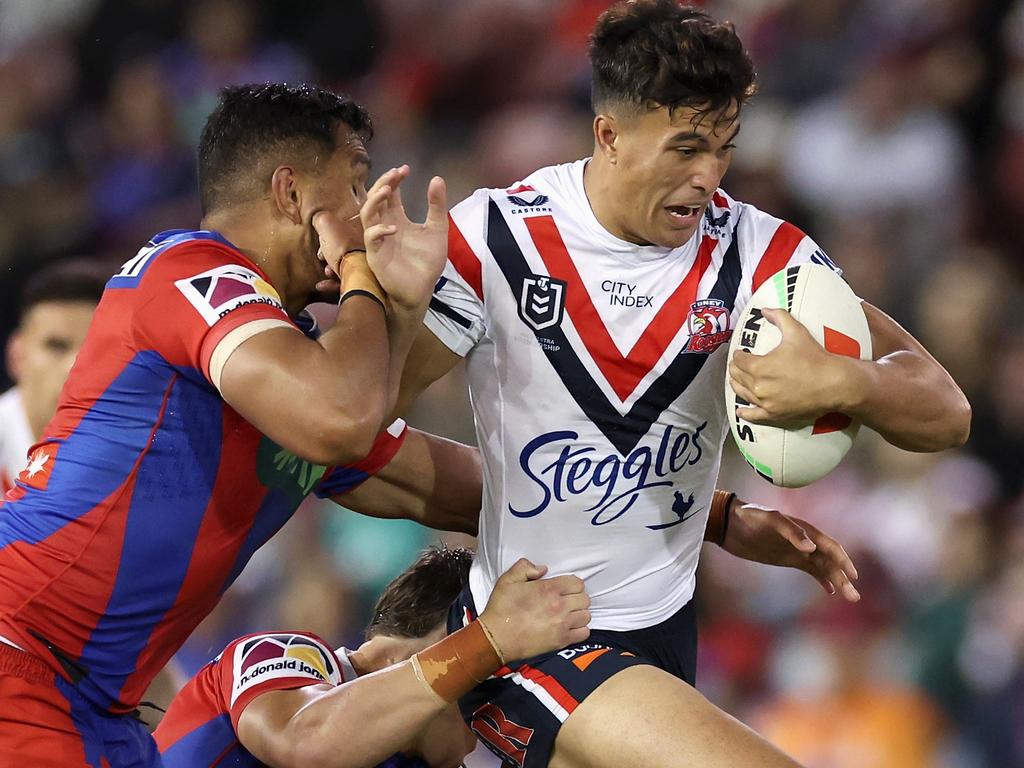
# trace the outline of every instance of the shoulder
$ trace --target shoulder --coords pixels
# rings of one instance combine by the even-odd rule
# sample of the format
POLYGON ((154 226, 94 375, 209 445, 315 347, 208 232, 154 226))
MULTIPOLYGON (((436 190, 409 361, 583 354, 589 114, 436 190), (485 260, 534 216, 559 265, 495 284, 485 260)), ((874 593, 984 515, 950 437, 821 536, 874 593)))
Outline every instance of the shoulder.
POLYGON ((579 185, 586 160, 579 161, 542 168, 504 188, 480 188, 456 205, 452 212, 454 219, 470 218, 475 215, 485 219, 492 208, 506 214, 532 214, 550 212, 553 204, 569 202, 574 187, 579 185))
POLYGON ((280 296, 269 282, 265 273, 233 245, 216 232, 179 230, 156 235, 108 282, 108 289, 138 289, 141 304, 155 298, 157 303, 182 297, 211 325, 234 309, 247 304, 266 304, 283 309, 280 296))
POLYGON ((217 661, 228 675, 231 683, 229 702, 232 706, 242 695, 256 688, 283 682, 305 684, 339 684, 344 681, 340 663, 331 647, 315 634, 300 632, 274 632, 249 635, 238 639, 228 645, 217 661))

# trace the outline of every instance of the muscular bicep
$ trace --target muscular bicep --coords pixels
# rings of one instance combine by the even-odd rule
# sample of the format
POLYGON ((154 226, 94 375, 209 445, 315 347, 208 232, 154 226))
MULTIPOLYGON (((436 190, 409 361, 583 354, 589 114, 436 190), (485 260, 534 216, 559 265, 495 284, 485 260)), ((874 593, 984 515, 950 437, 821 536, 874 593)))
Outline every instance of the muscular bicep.
POLYGON ((316 405, 318 394, 315 390, 317 368, 323 364, 324 349, 293 327, 284 325, 265 329, 245 338, 225 337, 212 355, 211 377, 227 403, 261 432, 292 452, 301 455, 310 449, 304 437, 316 431, 318 415, 316 405))
POLYGON ((295 734, 291 728, 292 718, 304 707, 335 687, 330 685, 320 684, 285 690, 270 691, 255 698, 238 717, 236 731, 240 744, 260 761, 269 765, 285 764, 294 749, 295 734))
POLYGON ((868 323, 872 344, 872 358, 876 360, 896 352, 907 351, 924 355, 929 359, 933 359, 923 345, 893 319, 881 310, 867 302, 861 302, 868 323))
POLYGON ((442 342, 434 333, 424 326, 422 327, 410 352, 402 376, 401 387, 392 419, 404 415, 422 392, 431 384, 453 369, 462 358, 442 342))
POLYGON ((212 354, 218 358, 219 382, 215 382, 226 402, 259 430, 296 455, 317 464, 349 465, 365 457, 381 427, 386 407, 389 346, 382 314, 375 302, 349 302, 351 311, 341 317, 335 327, 314 342, 293 327, 270 327, 220 351, 231 339, 229 334, 212 354))

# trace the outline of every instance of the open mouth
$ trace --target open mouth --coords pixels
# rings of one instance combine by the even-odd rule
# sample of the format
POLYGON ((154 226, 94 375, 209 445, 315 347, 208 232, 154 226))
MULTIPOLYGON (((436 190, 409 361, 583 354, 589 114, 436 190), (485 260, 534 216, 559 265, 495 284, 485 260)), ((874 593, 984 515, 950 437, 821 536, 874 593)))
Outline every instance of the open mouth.
POLYGON ((670 205, 665 208, 672 217, 679 219, 686 219, 695 216, 699 213, 701 206, 670 205))

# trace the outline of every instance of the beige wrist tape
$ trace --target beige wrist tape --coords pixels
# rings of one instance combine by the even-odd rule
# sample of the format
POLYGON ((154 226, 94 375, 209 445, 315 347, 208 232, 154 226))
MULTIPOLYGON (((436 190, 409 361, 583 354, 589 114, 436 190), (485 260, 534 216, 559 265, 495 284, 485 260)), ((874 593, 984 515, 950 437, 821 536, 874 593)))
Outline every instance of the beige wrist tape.
POLYGON ((380 285, 367 263, 365 253, 358 251, 348 252, 341 263, 341 293, 342 297, 348 292, 354 290, 366 291, 380 300, 383 305, 387 306, 387 294, 380 285))
POLYGON ((473 622, 413 656, 412 662, 418 678, 438 697, 446 703, 452 703, 485 680, 502 665, 501 659, 482 624, 478 620, 473 622))

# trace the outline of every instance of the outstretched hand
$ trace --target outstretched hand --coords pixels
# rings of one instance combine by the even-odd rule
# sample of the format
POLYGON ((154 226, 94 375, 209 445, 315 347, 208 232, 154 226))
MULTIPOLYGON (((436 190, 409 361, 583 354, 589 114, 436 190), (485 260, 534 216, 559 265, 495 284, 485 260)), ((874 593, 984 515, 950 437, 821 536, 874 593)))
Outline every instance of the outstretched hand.
POLYGON ((746 352, 735 352, 729 364, 730 382, 736 394, 752 405, 737 408, 737 415, 746 421, 789 426, 811 423, 826 412, 842 409, 839 394, 849 373, 849 359, 827 352, 804 326, 785 310, 765 308, 763 317, 781 331, 782 339, 776 348, 764 355, 756 355, 746 352))
POLYGON ((721 547, 737 557, 766 564, 800 569, 814 577, 830 595, 838 593, 849 602, 858 602, 861 596, 852 582, 858 578, 857 570, 841 544, 806 521, 757 504, 744 504, 737 499, 732 504, 726 538, 721 547))
POLYGON ((409 167, 404 165, 384 173, 371 188, 360 212, 369 266, 394 305, 406 309, 424 308, 443 269, 447 254, 447 237, 448 225, 445 182, 438 176, 430 181, 427 191, 428 211, 424 223, 411 222, 406 216, 399 187, 409 174, 409 167))

